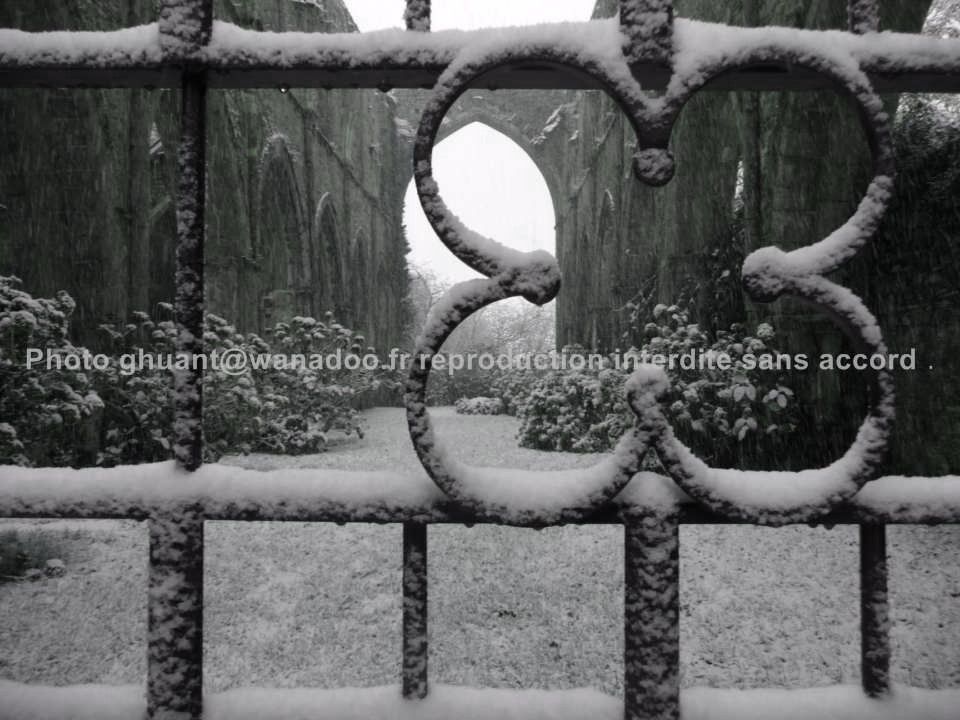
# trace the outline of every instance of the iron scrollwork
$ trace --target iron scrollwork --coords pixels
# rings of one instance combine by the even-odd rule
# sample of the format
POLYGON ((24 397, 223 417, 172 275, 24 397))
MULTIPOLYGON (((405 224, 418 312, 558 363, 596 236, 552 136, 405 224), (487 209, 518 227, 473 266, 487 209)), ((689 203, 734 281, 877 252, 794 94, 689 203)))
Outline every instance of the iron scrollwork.
POLYGON ((541 473, 536 477, 507 469, 467 467, 449 455, 437 440, 425 400, 431 362, 450 333, 471 314, 492 303, 515 296, 540 305, 551 301, 561 288, 558 262, 545 251, 519 252, 467 228, 445 205, 432 172, 432 150, 445 114, 464 91, 498 68, 545 63, 582 73, 599 83, 625 114, 638 140, 632 166, 638 180, 656 187, 671 181, 675 163, 668 147, 672 130, 687 100, 725 73, 760 66, 800 67, 825 77, 856 105, 872 154, 874 175, 856 211, 843 225, 813 244, 787 252, 771 245, 748 255, 742 267, 742 284, 753 301, 767 303, 784 296, 799 299, 825 313, 868 353, 887 353, 876 319, 855 294, 825 277, 855 256, 875 232, 887 208, 893 187, 894 167, 890 122, 881 100, 854 56, 839 48, 826 48, 787 31, 757 33, 754 43, 710 52, 684 53, 683 37, 678 36, 669 2, 633 1, 633 12, 621 13, 623 44, 620 54, 562 34, 515 46, 505 43, 465 49, 441 76, 423 112, 414 147, 414 177, 421 204, 437 236, 456 257, 486 277, 455 285, 437 304, 417 342, 405 395, 410 435, 421 462, 433 481, 458 505, 482 517, 508 523, 531 524, 580 519, 606 504, 629 483, 647 452, 653 449, 676 484, 698 503, 726 518, 764 524, 813 521, 850 499, 874 475, 884 454, 893 422, 894 381, 889 370, 877 371, 872 403, 854 442, 843 456, 825 468, 791 472, 750 473, 709 467, 677 439, 657 400, 670 386, 662 370, 641 369, 627 383, 628 400, 638 425, 624 435, 609 458, 586 470, 541 473), (631 71, 632 47, 644 37, 652 38, 651 50, 671 48, 671 78, 665 92, 657 97, 644 89, 631 71), (524 494, 519 486, 540 480, 555 483, 558 496, 524 494), (662 23, 667 23, 674 37, 664 40, 662 23), (644 25, 644 17, 662 21, 644 25))

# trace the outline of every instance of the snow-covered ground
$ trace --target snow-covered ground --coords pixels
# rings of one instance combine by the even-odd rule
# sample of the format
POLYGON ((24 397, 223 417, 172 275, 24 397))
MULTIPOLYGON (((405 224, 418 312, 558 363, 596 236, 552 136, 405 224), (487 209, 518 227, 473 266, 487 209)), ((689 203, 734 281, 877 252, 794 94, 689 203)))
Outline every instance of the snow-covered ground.
MULTIPOLYGON (((396 683, 400 668, 400 527, 393 526, 257 523, 207 523, 205 684, 210 692, 251 685, 286 687, 370 686, 396 683)), ((438 683, 480 686, 562 688, 590 686, 617 696, 622 684, 622 530, 617 527, 570 527, 536 531, 516 528, 435 526, 430 527, 431 678, 438 683)), ((684 526, 681 539, 681 653, 683 686, 806 687, 859 681, 856 529, 766 528, 738 526, 684 526)), ((44 531, 65 538, 67 572, 64 578, 0 585, 0 678, 37 683, 142 683, 145 675, 146 532, 135 522, 80 521, 46 523, 44 531)), ((891 579, 895 681, 925 688, 960 687, 960 528, 894 527, 890 529, 891 579)), ((499 416, 461 416, 443 408, 433 413, 439 430, 461 458, 471 463, 543 469, 587 466, 597 457, 517 449, 515 419, 499 416)), ((369 431, 361 442, 339 446, 326 454, 289 458, 259 455, 232 459, 239 465, 261 469, 283 466, 417 470, 402 409, 369 410, 369 431)))

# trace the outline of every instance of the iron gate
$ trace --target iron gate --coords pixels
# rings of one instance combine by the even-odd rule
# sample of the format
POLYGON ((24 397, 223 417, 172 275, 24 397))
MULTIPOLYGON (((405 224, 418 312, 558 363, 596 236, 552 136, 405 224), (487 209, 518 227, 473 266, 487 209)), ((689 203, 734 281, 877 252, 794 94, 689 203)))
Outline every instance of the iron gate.
POLYGON ((702 89, 774 90, 829 87, 850 96, 860 111, 874 158, 875 175, 857 211, 844 226, 814 245, 787 253, 771 247, 756 251, 744 262, 743 285, 754 300, 768 302, 784 295, 802 298, 825 310, 870 351, 885 352, 880 329, 858 298, 823 277, 853 256, 873 235, 893 190, 893 163, 889 122, 876 91, 960 91, 960 43, 878 34, 877 0, 849 0, 849 34, 758 30, 674 21, 672 0, 621 0, 619 21, 597 21, 561 28, 519 28, 496 33, 430 34, 430 0, 407 0, 405 32, 381 35, 376 47, 365 36, 253 32, 213 21, 212 0, 162 0, 158 24, 109 33, 70 35, 8 32, 0 46, 0 86, 181 87, 182 99, 179 155, 176 305, 179 352, 203 353, 205 162, 206 102, 208 87, 434 88, 419 129, 414 150, 415 180, 426 215, 448 249, 485 276, 443 298, 420 338, 407 384, 407 413, 413 445, 434 484, 390 473, 252 472, 202 463, 202 372, 176 372, 175 463, 106 470, 0 468, 0 517, 125 518, 150 521, 147 715, 152 718, 200 718, 202 710, 202 638, 204 521, 245 520, 403 523, 402 693, 408 699, 428 694, 427 525, 434 523, 496 523, 528 527, 599 522, 625 526, 624 718, 679 718, 678 537, 681 523, 854 523, 860 528, 862 690, 873 698, 888 693, 890 656, 885 523, 960 523, 960 478, 909 478, 875 478, 893 423, 893 380, 887 371, 877 372, 873 403, 849 452, 828 467, 810 472, 757 474, 709 468, 677 441, 657 402, 669 381, 658 371, 641 368, 629 382, 628 399, 638 421, 609 457, 591 470, 545 475, 464 467, 438 445, 424 399, 432 358, 460 320, 486 305, 514 295, 544 304, 560 290, 557 262, 546 253, 520 253, 475 235, 449 214, 431 174, 431 153, 443 115, 466 88, 602 88, 616 100, 637 133, 636 176, 652 186, 669 182, 674 168, 668 145, 672 126, 688 98, 702 89), (648 449, 657 451, 670 477, 637 472, 648 449), (548 477, 559 491, 547 498, 531 489, 548 477))

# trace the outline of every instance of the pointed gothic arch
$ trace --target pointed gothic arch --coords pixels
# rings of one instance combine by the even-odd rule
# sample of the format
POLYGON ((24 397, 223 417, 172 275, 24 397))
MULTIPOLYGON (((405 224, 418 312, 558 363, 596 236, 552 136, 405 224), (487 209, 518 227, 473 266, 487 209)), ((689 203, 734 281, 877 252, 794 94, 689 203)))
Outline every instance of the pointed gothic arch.
POLYGON ((316 280, 314 284, 314 294, 317 316, 327 311, 333 311, 339 320, 346 308, 345 279, 346 264, 343 252, 343 241, 338 215, 333 197, 329 191, 321 195, 315 208, 310 258, 316 280))
POLYGON ((261 309, 260 327, 270 327, 274 322, 311 311, 312 277, 310 271, 308 237, 308 228, 293 154, 287 137, 276 132, 265 141, 257 170, 253 219, 253 238, 252 257, 258 268, 261 309))

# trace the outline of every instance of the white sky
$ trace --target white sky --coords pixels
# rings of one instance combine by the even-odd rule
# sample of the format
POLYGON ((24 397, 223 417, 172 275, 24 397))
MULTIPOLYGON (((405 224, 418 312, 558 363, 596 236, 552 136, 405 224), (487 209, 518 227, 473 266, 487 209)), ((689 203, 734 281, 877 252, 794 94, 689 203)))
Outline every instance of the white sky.
MULTIPOLYGON (((544 179, 529 157, 510 139, 484 125, 473 123, 434 147, 434 171, 441 193, 449 208, 474 230, 519 250, 545 249, 555 253, 554 207, 544 179)), ((432 30, 474 28, 585 20, 591 15, 596 0, 432 0, 432 30)), ((404 219, 411 248, 408 260, 411 264, 432 269, 439 278, 452 282, 478 276, 444 247, 425 219, 412 182, 407 189, 404 219)), ((361 31, 403 26, 404 0, 344 0, 361 31)))
MULTIPOLYGON (((457 28, 461 29, 532 24, 545 22, 578 21, 589 19, 596 0, 432 0, 432 30, 457 28)), ((392 27, 403 27, 404 0, 343 0, 361 31, 367 31, 392 27)))
MULTIPOLYGON (((554 209, 547 185, 535 164, 512 140, 485 125, 473 122, 434 147, 434 175, 447 206, 471 229, 519 250, 545 249, 555 253, 554 209)), ((421 208, 414 184, 411 180, 405 198, 404 220, 411 249, 407 257, 412 265, 432 269, 439 278, 455 281, 480 276, 453 255, 436 236, 421 208)))

